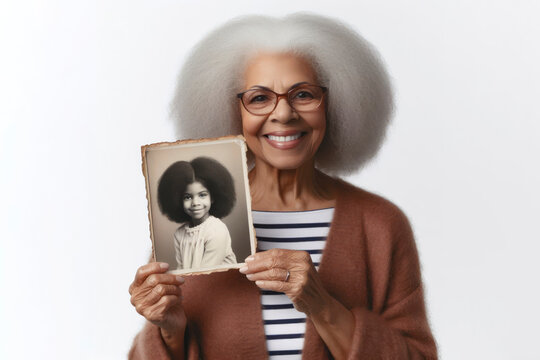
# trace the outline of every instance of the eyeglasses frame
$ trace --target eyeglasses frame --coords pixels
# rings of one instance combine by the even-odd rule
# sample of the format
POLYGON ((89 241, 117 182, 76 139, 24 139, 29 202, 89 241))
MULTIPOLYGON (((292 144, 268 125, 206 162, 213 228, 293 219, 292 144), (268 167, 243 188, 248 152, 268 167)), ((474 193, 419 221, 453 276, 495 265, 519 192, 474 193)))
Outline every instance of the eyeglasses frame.
POLYGON ((321 89, 323 93, 323 95, 320 102, 313 110, 317 109, 323 101, 324 97, 329 88, 323 86, 307 83, 301 83, 292 86, 287 92, 283 93, 278 93, 266 87, 252 88, 237 94, 237 98, 239 98, 245 110, 249 112, 250 114, 258 116, 262 116, 267 115, 273 112, 276 108, 281 98, 285 98, 288 104, 295 112, 299 112, 291 103, 289 100, 289 94, 294 90, 304 86, 312 86, 317 87, 321 89), (250 91, 256 90, 260 89, 272 92, 277 96, 277 98, 273 108, 269 112, 262 114, 256 114, 252 112, 248 109, 244 103, 243 98, 244 94, 250 91))

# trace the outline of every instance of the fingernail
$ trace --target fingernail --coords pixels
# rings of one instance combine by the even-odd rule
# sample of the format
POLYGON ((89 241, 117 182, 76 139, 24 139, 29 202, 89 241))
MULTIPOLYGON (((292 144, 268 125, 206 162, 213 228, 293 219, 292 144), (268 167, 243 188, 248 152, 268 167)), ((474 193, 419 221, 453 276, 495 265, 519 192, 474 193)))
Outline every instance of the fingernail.
POLYGON ((249 262, 254 260, 254 257, 252 255, 248 256, 245 260, 245 262, 249 262))
POLYGON ((253 274, 249 274, 245 276, 250 280, 253 280, 253 276, 254 278, 253 274))
POLYGON ((248 267, 246 266, 242 267, 239 269, 239 273, 240 272, 244 274, 248 271, 248 267))
POLYGON ((265 282, 259 280, 255 281, 255 284, 260 287, 261 287, 265 284, 263 283, 265 282))
POLYGON ((185 280, 184 278, 180 276, 176 276, 176 280, 182 284, 186 281, 185 280))
POLYGON ((161 269, 167 269, 169 268, 169 264, 167 263, 160 263, 160 265, 159 265, 161 269))

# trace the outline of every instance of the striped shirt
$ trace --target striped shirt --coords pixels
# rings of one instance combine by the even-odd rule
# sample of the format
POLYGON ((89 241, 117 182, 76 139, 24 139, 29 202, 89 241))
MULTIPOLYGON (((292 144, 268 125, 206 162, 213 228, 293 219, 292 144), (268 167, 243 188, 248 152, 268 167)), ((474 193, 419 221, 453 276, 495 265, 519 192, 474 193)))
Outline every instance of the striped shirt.
MULTIPOLYGON (((319 266, 334 211, 333 207, 319 210, 294 212, 277 212, 253 211, 253 221, 257 236, 258 251, 262 251, 277 248, 308 251, 317 270, 319 266)), ((306 315, 296 310, 291 301, 285 294, 271 291, 261 290, 262 314, 269 358, 273 360, 286 360, 301 359, 305 331, 306 315)))

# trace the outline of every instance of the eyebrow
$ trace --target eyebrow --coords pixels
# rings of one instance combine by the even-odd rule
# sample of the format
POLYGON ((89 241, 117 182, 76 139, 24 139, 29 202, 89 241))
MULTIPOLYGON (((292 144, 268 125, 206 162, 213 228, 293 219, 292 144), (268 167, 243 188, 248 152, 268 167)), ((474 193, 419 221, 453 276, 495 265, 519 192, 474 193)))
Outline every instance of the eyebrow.
MULTIPOLYGON (((302 81, 304 82, 299 82, 294 84, 290 87, 288 88, 287 92, 293 89, 302 85, 309 84, 307 81, 302 81)), ((273 90, 265 86, 259 85, 255 85, 250 88, 251 89, 256 89, 254 88, 262 89, 266 90, 273 91, 273 90)))

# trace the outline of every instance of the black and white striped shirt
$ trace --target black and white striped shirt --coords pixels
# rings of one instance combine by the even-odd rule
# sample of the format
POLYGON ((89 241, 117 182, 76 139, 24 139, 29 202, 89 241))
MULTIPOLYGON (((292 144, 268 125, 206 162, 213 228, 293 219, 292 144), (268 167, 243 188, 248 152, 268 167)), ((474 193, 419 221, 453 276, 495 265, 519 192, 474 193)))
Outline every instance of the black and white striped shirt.
MULTIPOLYGON (((277 212, 253 211, 253 221, 257 236, 258 250, 262 251, 277 248, 307 251, 311 255, 312 263, 318 268, 334 211, 333 207, 319 210, 295 212, 277 212)), ((276 292, 261 290, 262 312, 269 356, 270 360, 284 360, 301 359, 301 355, 304 341, 306 315, 294 309, 292 302, 285 294, 276 292)))

